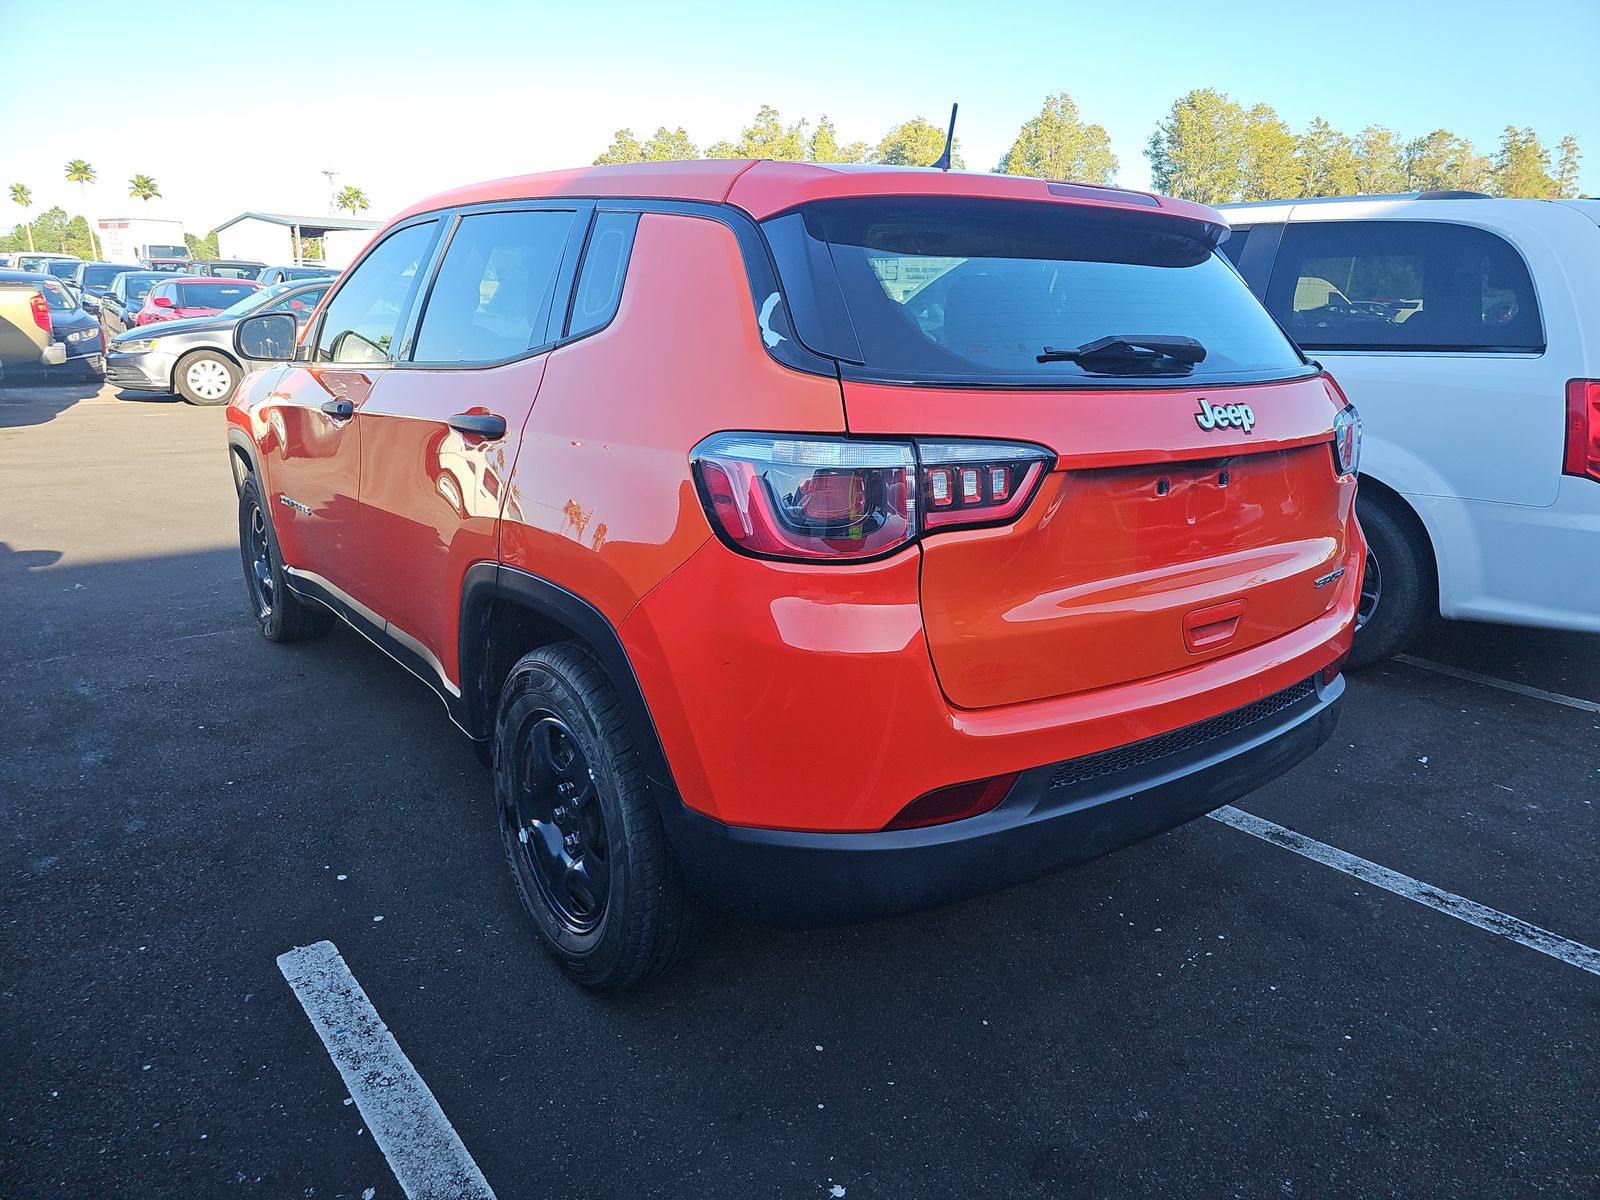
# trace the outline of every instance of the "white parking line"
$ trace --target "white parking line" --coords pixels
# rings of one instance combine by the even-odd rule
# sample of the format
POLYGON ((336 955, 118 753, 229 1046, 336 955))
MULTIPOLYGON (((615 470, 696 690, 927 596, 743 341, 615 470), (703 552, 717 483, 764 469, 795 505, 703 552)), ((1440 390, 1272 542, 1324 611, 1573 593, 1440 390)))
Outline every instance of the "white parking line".
POLYGON ((1225 806, 1209 814, 1213 819, 1317 862, 1596 975, 1600 975, 1600 951, 1555 934, 1488 907, 1427 884, 1348 853, 1231 806, 1225 806))
POLYGON ((277 964, 312 1022, 406 1196, 412 1200, 494 1200, 494 1194, 428 1088, 399 1047, 331 941, 293 949, 277 958, 277 964))
POLYGON ((1418 668, 1588 712, 1600 714, 1600 703, 1545 690, 1404 654, 1396 654, 1394 660, 1418 668))

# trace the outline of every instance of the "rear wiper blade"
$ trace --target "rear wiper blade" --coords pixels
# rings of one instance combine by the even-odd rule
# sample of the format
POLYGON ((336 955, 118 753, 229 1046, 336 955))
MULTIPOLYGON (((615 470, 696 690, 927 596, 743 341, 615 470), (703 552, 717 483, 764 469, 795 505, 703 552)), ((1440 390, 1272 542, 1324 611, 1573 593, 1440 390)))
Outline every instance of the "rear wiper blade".
POLYGON ((1203 361, 1207 353, 1205 347, 1196 339, 1175 335, 1109 335, 1070 349, 1047 346, 1035 359, 1040 363, 1066 361, 1083 363, 1098 360, 1112 360, 1143 363, 1165 358, 1189 368, 1203 361))

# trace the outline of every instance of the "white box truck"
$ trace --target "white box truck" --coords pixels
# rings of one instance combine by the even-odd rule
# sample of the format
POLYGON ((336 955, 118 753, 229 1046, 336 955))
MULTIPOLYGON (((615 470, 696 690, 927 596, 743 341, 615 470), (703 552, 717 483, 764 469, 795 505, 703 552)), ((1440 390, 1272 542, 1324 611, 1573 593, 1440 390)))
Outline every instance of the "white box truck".
POLYGON ((181 270, 192 259, 186 244, 182 223, 178 220, 138 217, 98 218, 97 229, 102 258, 106 262, 136 264, 150 270, 181 270))

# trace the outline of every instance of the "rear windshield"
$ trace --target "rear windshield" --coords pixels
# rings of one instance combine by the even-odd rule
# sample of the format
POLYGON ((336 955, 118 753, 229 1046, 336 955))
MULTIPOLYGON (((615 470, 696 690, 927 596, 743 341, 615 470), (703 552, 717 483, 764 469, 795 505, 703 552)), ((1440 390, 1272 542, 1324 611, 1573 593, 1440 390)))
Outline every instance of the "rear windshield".
POLYGON ((822 201, 764 223, 790 300, 795 334, 813 350, 857 363, 865 377, 951 383, 1098 386, 1127 379, 1167 385, 1177 378, 1245 381, 1308 373, 1312 369, 1196 225, 1147 214, 1106 214, 1075 205, 936 198, 822 201), (1199 363, 1130 349, 1119 339, 1195 339, 1205 351, 1199 363), (1119 341, 1077 362, 1064 356, 1106 338, 1119 341))
POLYGON ((143 299, 158 284, 165 281, 170 277, 159 274, 144 274, 130 275, 125 286, 127 295, 131 299, 143 299))
POLYGON ((187 283, 179 285, 178 307, 185 308, 225 309, 259 289, 254 284, 187 283))
POLYGON ((109 286, 118 274, 129 272, 132 268, 126 266, 114 265, 96 265, 84 267, 82 271, 82 282, 85 287, 109 286))
POLYGON ((154 258, 172 258, 187 259, 189 254, 186 246, 167 244, 152 244, 147 247, 147 257, 154 258))

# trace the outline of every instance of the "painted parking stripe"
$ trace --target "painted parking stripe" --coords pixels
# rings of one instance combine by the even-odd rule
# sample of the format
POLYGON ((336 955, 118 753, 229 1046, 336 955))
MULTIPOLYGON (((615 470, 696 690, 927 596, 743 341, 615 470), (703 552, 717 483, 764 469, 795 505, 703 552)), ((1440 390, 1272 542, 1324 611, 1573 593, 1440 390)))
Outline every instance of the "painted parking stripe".
POLYGON ((331 941, 293 949, 277 958, 277 964, 309 1017, 406 1196, 412 1200, 494 1200, 494 1194, 425 1083, 408 1060, 331 941))
POLYGON ((1358 857, 1231 806, 1225 806, 1209 814, 1215 820, 1371 884, 1596 975, 1600 975, 1600 950, 1575 942, 1511 916, 1358 857))
POLYGON ((1600 714, 1600 703, 1549 691, 1404 654, 1394 655, 1396 661, 1418 668, 1588 712, 1600 714))

